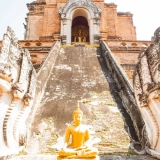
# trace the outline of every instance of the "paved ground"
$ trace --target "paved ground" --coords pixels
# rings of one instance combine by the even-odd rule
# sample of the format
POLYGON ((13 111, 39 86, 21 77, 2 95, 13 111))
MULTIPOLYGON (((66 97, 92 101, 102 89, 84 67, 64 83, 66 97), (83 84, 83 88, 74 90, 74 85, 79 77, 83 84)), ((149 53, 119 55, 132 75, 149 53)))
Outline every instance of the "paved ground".
MULTIPOLYGON (((140 155, 106 155, 102 156, 99 156, 99 160, 156 160, 156 158, 154 158, 148 155, 142 155, 144 156, 140 155)), ((1 160, 56 160, 57 158, 56 156, 50 155, 39 155, 35 154, 37 155, 30 155, 18 156, 9 158, 8 156, 8 158, 0 159, 1 160)))

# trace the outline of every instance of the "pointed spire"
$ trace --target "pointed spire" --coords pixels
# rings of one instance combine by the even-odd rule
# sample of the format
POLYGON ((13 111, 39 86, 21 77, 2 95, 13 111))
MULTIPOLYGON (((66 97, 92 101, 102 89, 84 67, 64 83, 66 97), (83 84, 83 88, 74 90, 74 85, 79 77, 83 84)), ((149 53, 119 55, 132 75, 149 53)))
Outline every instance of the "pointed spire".
POLYGON ((79 106, 79 100, 78 102, 75 110, 73 111, 72 116, 74 116, 74 114, 82 114, 83 116, 83 113, 79 106))

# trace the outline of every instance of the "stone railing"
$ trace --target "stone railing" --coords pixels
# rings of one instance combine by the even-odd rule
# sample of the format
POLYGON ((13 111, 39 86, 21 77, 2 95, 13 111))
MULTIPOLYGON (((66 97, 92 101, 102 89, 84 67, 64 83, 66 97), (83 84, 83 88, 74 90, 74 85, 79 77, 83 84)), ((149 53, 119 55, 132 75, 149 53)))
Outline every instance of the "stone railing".
POLYGON ((109 48, 108 47, 105 42, 101 41, 100 44, 100 55, 98 55, 100 64, 101 64, 102 70, 109 84, 111 93, 112 94, 123 117, 127 127, 127 130, 130 136, 131 140, 131 146, 139 153, 145 153, 145 146, 147 141, 146 132, 143 119, 142 120, 141 114, 137 105, 136 102, 134 95, 132 86, 125 73, 121 66, 117 63, 109 48))
POLYGON ((48 78, 50 76, 52 68, 53 68, 60 49, 60 42, 56 42, 53 46, 41 65, 37 74, 31 62, 30 54, 27 50, 22 48, 18 43, 18 41, 13 31, 8 27, 7 33, 3 37, 1 50, 0 57, 0 115, 0 157, 3 157, 14 154, 18 154, 27 144, 29 140, 31 132, 30 128, 35 129, 31 124, 33 120, 39 105, 44 94, 48 78))
MULTIPOLYGON (((58 54, 60 50, 60 47, 61 43, 57 41, 58 42, 55 42, 50 51, 47 55, 46 57, 42 63, 38 71, 37 76, 37 85, 35 93, 36 93, 36 96, 34 100, 34 108, 32 108, 32 114, 30 114, 29 118, 27 123, 30 124, 34 122, 36 123, 36 121, 35 117, 36 113, 39 108, 41 101, 44 95, 47 83, 51 74, 52 68, 54 67, 58 54)), ((37 126, 31 126, 32 129, 31 134, 35 127, 37 126)))
POLYGON ((7 32, 4 36, 2 42, 2 46, 0 56, 0 157, 8 155, 17 153, 22 150, 26 142, 26 120, 33 104, 33 100, 35 93, 36 83, 36 79, 37 75, 35 70, 31 62, 30 53, 26 49, 22 49, 18 43, 18 41, 10 27, 8 27, 7 32))
POLYGON ((143 118, 145 122, 146 128, 148 134, 148 138, 149 142, 147 146, 146 144, 146 149, 148 153, 158 158, 160 158, 160 35, 160 28, 158 28, 155 32, 153 45, 152 43, 145 52, 141 52, 139 56, 139 61, 136 67, 136 69, 134 75, 134 87, 135 95, 138 105, 139 108, 142 114, 143 118))

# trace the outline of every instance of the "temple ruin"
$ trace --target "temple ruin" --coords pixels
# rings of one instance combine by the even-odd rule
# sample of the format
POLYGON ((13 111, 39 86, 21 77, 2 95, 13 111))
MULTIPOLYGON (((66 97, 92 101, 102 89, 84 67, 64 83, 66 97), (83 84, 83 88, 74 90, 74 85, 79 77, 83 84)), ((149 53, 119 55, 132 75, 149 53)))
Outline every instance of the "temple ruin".
MULTIPOLYGON (((0 44, 1 51, 0 54, 0 115, 0 157, 17 154, 22 151, 30 153, 37 153, 40 146, 39 144, 33 148, 31 143, 39 142, 34 139, 40 139, 40 134, 47 132, 48 139, 54 138, 55 141, 62 135, 65 129, 64 122, 71 121, 70 117, 72 111, 75 107, 77 101, 81 102, 80 106, 91 124, 94 122, 93 116, 97 115, 97 109, 103 109, 110 104, 106 104, 105 98, 111 94, 114 100, 113 104, 118 108, 123 118, 130 143, 130 147, 138 154, 149 154, 160 159, 160 133, 159 114, 160 94, 159 90, 160 86, 160 60, 159 62, 160 54, 160 36, 159 38, 160 28, 156 30, 152 41, 140 41, 136 40, 136 30, 132 19, 133 15, 128 12, 117 12, 115 3, 104 3, 104 0, 37 0, 27 4, 28 10, 25 27, 25 33, 24 40, 18 40, 15 35, 14 31, 9 27, 0 44), (53 127, 46 131, 49 124, 53 127), (99 95, 100 99, 96 99, 99 95)), ((99 122, 100 127, 103 121, 99 122)), ((101 153, 105 153, 102 149, 101 153)), ((46 140, 42 138, 41 141, 46 140)))

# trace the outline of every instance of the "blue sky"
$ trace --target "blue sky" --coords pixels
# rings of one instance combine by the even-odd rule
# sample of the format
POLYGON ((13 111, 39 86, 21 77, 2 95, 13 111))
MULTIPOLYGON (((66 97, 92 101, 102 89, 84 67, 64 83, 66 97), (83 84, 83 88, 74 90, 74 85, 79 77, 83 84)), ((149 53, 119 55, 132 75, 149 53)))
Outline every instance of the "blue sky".
POLYGON ((31 2, 34 0, 1 0, 0 7, 0 41, 2 38, 4 33, 6 32, 7 26, 11 26, 14 31, 15 31, 17 36, 19 39, 23 39, 24 30, 23 23, 25 23, 25 20, 26 14, 28 11, 26 4, 31 2))
MULTIPOLYGON (((136 27, 137 35, 137 39, 140 40, 150 40, 153 35, 154 31, 160 26, 160 10, 159 8, 160 4, 160 0, 110 0, 105 0, 106 3, 110 3, 113 2, 118 5, 117 10, 118 11, 126 12, 130 12, 134 15, 133 18, 134 24, 136 27)), ((26 4, 31 2, 34 0, 0 0, 2 1, 0 5, 0 41, 2 38, 4 33, 6 32, 7 26, 11 26, 14 31, 19 39, 23 39, 24 30, 23 23, 25 23, 25 18, 28 11, 26 5, 26 4)))

